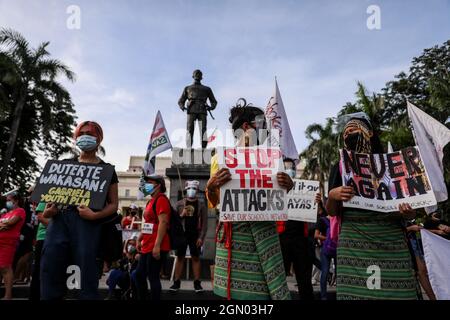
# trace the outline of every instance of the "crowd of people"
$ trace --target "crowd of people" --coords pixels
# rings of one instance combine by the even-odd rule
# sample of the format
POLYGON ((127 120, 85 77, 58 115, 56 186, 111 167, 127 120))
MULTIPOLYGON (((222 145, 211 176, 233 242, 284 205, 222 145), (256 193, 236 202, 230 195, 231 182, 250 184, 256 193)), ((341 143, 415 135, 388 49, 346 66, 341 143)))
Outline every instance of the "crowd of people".
MULTIPOLYGON (((201 276, 201 258, 208 226, 208 209, 216 209, 220 203, 220 188, 232 179, 228 169, 219 169, 218 159, 216 154, 211 161, 210 177, 205 189, 206 203, 200 196, 199 181, 186 180, 182 199, 173 204, 167 196, 164 177, 157 175, 145 176, 144 194, 148 195, 148 202, 143 211, 133 204, 122 215, 118 215, 118 177, 114 171, 107 193, 106 202, 101 210, 93 210, 86 206, 63 205, 52 203, 32 203, 29 198, 31 190, 23 196, 15 190, 3 196, 0 201, 1 214, 0 219, 0 274, 5 289, 4 299, 11 299, 13 284, 19 282, 30 282, 30 300, 55 300, 64 298, 67 293, 68 266, 75 265, 80 269, 79 299, 99 299, 99 281, 107 270, 108 299, 160 300, 162 295, 161 276, 171 250, 175 251, 173 283, 169 290, 176 293, 181 287, 181 278, 187 253, 191 256, 195 293, 202 293, 201 276), (131 237, 118 243, 111 240, 105 241, 107 226, 114 225, 119 220, 123 230, 134 231, 131 237), (178 225, 182 225, 183 235, 177 232, 178 225)), ((422 286, 430 300, 435 298, 429 281, 418 231, 423 228, 446 238, 450 238, 450 226, 435 214, 428 217, 423 225, 415 222, 416 212, 407 204, 400 205, 396 213, 383 214, 373 211, 344 207, 342 203, 353 198, 354 190, 343 185, 339 168, 337 164, 331 169, 327 195, 318 193, 315 200, 318 208, 316 224, 290 220, 283 222, 262 221, 252 222, 216 222, 216 253, 212 268, 213 290, 217 296, 228 299, 286 300, 292 298, 285 277, 295 275, 300 300, 314 300, 313 284, 320 282, 320 299, 328 300, 327 287, 336 285, 337 299, 421 299, 422 286), (377 291, 367 287, 367 267, 376 264, 383 270, 383 286, 377 291)), ((250 105, 237 105, 230 110, 230 121, 238 146, 249 147, 261 144, 259 132, 266 129, 263 110, 250 105)), ((341 132, 345 149, 365 153, 383 152, 380 142, 367 117, 354 116, 349 118, 341 132)), ((74 141, 80 152, 69 160, 92 164, 106 164, 97 154, 104 135, 99 123, 87 121, 79 124, 74 131, 74 141)), ((277 174, 278 185, 287 191, 291 190, 297 173, 294 159, 284 159, 285 170, 277 174)))

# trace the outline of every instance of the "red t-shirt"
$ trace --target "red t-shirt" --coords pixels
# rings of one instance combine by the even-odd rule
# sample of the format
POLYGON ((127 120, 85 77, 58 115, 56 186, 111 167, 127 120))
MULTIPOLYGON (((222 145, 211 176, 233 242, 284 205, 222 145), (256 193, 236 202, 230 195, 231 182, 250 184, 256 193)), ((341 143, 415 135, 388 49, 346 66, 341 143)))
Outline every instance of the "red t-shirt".
MULTIPOLYGON (((148 226, 152 229, 152 234, 144 233, 144 230, 141 231, 143 235, 142 242, 142 253, 148 253, 152 251, 157 238, 158 226, 158 220, 157 216, 161 214, 167 214, 168 221, 170 219, 171 207, 169 199, 162 193, 151 199, 146 208, 144 214, 144 223, 148 224, 152 224, 152 226, 148 226), (153 210, 153 205, 156 200, 156 214, 153 210)), ((171 248, 168 234, 167 231, 161 243, 161 251, 170 251, 171 248)))
POLYGON ((1 216, 0 221, 2 222, 10 219, 14 217, 14 216, 18 216, 20 217, 20 221, 13 225, 13 226, 6 230, 0 231, 0 238, 7 239, 19 239, 20 237, 20 232, 23 225, 25 221, 26 215, 25 210, 22 208, 18 208, 8 212, 1 216))

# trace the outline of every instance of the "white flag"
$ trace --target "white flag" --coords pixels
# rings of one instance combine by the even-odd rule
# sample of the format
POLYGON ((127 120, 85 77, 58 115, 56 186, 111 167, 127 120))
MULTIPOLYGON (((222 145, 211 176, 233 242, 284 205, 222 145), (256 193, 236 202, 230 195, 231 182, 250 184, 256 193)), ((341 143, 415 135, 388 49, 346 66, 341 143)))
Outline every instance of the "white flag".
POLYGON ((424 251, 424 255, 429 278, 432 288, 437 300, 450 300, 450 241, 443 238, 425 229, 421 229, 421 237, 424 251))
POLYGON ((282 151, 283 157, 294 160, 296 165, 299 163, 299 156, 291 131, 288 120, 278 86, 276 79, 275 81, 275 89, 274 93, 270 99, 265 111, 265 115, 268 126, 271 132, 269 137, 271 146, 278 145, 282 151), (273 134, 276 133, 278 137, 273 134))
POLYGON ((144 183, 143 179, 144 175, 147 176, 151 175, 155 173, 155 160, 157 155, 163 152, 172 148, 168 133, 165 127, 160 111, 158 111, 153 128, 146 154, 143 167, 143 171, 140 182, 139 187, 138 199, 142 199, 144 195, 142 191, 144 183))
MULTIPOLYGON (((428 174, 437 202, 441 202, 448 199, 448 195, 444 179, 443 163, 442 163, 444 147, 450 142, 450 130, 444 125, 418 108, 408 101, 407 103, 408 113, 412 126, 414 139, 420 151, 424 165, 428 174)), ((425 208, 428 213, 434 211, 438 207, 434 206, 431 208, 425 208)))
POLYGON ((388 141, 388 145, 387 150, 388 153, 393 153, 394 151, 392 145, 390 141, 388 141))

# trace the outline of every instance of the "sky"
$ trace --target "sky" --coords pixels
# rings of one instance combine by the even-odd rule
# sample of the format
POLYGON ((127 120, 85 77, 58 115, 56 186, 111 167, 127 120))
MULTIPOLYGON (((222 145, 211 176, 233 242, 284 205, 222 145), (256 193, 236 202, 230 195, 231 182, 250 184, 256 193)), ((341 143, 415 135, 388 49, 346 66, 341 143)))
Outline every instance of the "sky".
MULTIPOLYGON (((450 0, 412 1, 374 1, 357 0, 339 1, 189 0, 148 1, 118 0, 101 1, 57 0, 0 0, 0 27, 12 28, 22 33, 34 47, 45 41, 50 41, 49 50, 53 57, 62 60, 78 75, 74 83, 63 81, 73 100, 79 120, 96 120, 103 126, 105 138, 102 144, 106 150, 105 161, 115 164, 117 170, 127 170, 130 155, 141 155, 145 153, 157 110, 161 111, 173 145, 183 147, 186 116, 178 107, 177 102, 184 87, 192 82, 192 70, 201 69, 204 75, 203 83, 213 89, 218 105, 214 112, 215 120, 209 119, 208 128, 228 129, 228 111, 240 96, 257 106, 264 108, 274 90, 274 80, 276 76, 295 141, 299 152, 308 145, 303 131, 312 123, 324 123, 326 118, 334 116, 346 102, 355 100, 356 81, 362 81, 369 91, 378 91, 399 72, 408 70, 412 58, 421 54, 423 49, 441 44, 450 38, 450 0), (375 4, 380 10, 380 29, 368 29, 367 22, 374 13, 367 8, 375 4), (73 28, 74 17, 71 4, 79 8, 79 28, 73 28)), ((193 146, 200 146, 197 136, 193 146)))

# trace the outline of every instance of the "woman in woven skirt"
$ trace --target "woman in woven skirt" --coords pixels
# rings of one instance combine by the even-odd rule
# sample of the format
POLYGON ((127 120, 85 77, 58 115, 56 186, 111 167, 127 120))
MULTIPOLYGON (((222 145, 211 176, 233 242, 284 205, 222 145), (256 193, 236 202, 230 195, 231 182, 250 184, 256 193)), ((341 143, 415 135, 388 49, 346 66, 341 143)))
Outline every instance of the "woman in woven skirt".
MULTIPOLYGON (((343 186, 339 165, 335 165, 331 171, 329 183, 329 198, 327 204, 327 211, 332 215, 340 215, 342 220, 341 232, 339 238, 337 253, 337 300, 373 299, 390 300, 412 300, 417 299, 416 286, 411 258, 401 223, 402 218, 410 219, 415 216, 415 211, 407 204, 401 204, 398 212, 383 213, 356 208, 344 208, 342 203, 351 199, 354 194, 353 187, 343 186), (380 276, 379 287, 376 280, 368 277, 376 277, 380 276)), ((368 118, 365 114, 351 117, 345 125, 342 134, 345 150, 360 153, 383 153, 378 137, 374 132, 368 118)))
MULTIPOLYGON (((214 273, 214 293, 227 299, 246 300, 283 300, 290 299, 290 295, 286 280, 279 239, 276 229, 276 224, 272 221, 260 221, 258 222, 220 222, 217 229, 216 239, 217 243, 214 273)), ((231 108, 229 120, 235 133, 238 146, 245 147, 255 146, 259 144, 258 138, 260 130, 266 129, 264 113, 261 109, 246 104, 242 98, 243 104, 231 108)), ((211 169, 211 177, 207 185, 206 194, 210 208, 217 207, 220 197, 219 192, 220 187, 232 179, 228 169, 219 169, 216 155, 212 158, 211 169)), ((279 172, 277 176, 278 184, 289 191, 293 185, 291 178, 285 173, 279 172)))

